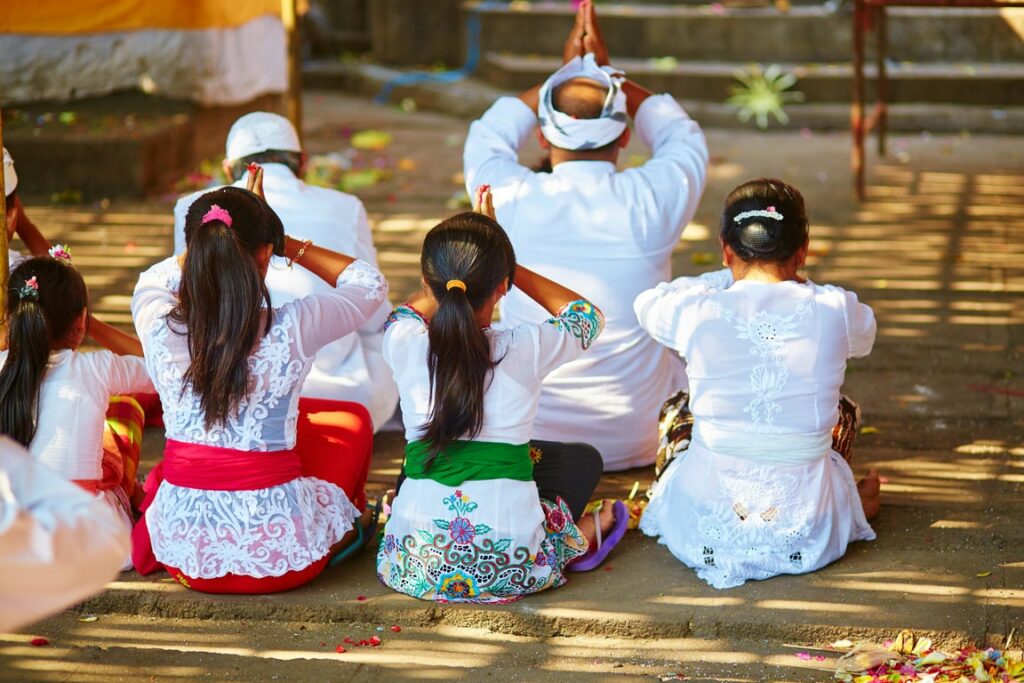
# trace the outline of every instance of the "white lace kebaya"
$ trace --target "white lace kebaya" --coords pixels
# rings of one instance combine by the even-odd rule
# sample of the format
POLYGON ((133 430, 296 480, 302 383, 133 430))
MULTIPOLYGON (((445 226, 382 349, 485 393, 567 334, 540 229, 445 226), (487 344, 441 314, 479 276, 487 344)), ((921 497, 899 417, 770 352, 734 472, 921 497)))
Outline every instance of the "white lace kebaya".
POLYGON ((639 527, 645 534, 655 536, 704 580, 720 589, 779 574, 811 572, 841 557, 850 542, 873 539, 848 464, 831 449, 831 431, 838 418, 838 405, 847 359, 869 354, 877 331, 873 312, 852 293, 835 286, 792 282, 768 283, 744 280, 735 283, 728 269, 695 277, 682 277, 640 294, 634 305, 640 325, 658 342, 678 351, 687 361, 694 430, 689 448, 671 463, 655 486, 639 527))
MULTIPOLYGON (((255 452, 279 451, 295 447, 299 391, 319 348, 355 330, 377 309, 387 293, 387 283, 379 271, 361 260, 344 269, 330 293, 309 295, 272 310, 272 327, 248 359, 254 387, 226 423, 207 430, 198 398, 181 381, 189 363, 187 340, 165 316, 175 305, 181 274, 177 261, 172 257, 151 267, 141 275, 132 300, 132 314, 144 348, 147 367, 162 401, 167 438, 183 442, 255 452)), ((232 574, 261 578, 304 569, 327 554, 331 546, 344 536, 359 513, 338 486, 314 477, 301 477, 282 485, 251 491, 210 491, 162 484, 147 515, 154 554, 160 562, 179 569, 187 576, 207 579, 232 574)))

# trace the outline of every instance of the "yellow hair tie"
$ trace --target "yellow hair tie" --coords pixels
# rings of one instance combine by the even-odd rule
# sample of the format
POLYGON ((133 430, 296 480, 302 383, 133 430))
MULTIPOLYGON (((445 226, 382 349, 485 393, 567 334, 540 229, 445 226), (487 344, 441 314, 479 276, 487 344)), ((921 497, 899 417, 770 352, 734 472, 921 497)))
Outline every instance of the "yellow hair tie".
POLYGON ((446 289, 449 291, 454 288, 458 288, 465 293, 467 290, 466 284, 462 280, 456 279, 451 279, 446 284, 446 289))

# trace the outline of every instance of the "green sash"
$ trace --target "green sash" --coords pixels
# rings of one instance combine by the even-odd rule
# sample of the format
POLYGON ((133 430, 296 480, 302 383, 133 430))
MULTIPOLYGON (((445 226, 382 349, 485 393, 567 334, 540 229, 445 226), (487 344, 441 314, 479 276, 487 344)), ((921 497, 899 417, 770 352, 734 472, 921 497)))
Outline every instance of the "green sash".
POLYGON ((529 444, 513 445, 499 442, 457 441, 437 455, 430 468, 426 468, 429 451, 426 442, 417 440, 407 444, 405 452, 405 475, 411 479, 429 479, 448 486, 457 486, 466 481, 504 478, 522 481, 532 481, 533 465, 529 453, 529 444))

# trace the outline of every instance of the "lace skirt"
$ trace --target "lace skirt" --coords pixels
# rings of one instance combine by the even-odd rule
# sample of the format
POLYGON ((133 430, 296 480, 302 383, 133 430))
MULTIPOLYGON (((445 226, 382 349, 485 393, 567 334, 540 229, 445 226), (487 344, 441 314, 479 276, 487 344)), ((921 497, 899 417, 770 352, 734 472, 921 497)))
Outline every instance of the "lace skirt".
POLYGON ((186 576, 209 579, 231 574, 260 578, 302 570, 327 555, 331 547, 351 529, 359 514, 342 489, 334 484, 315 477, 300 477, 281 485, 250 491, 213 491, 181 487, 163 482, 146 517, 155 557, 163 564, 177 568, 186 576))
POLYGON ((690 442, 693 422, 685 392, 679 392, 662 408, 661 437, 655 481, 639 527, 645 534, 659 538, 680 561, 697 571, 697 576, 717 589, 732 588, 748 580, 815 571, 843 556, 849 543, 876 538, 864 515, 852 471, 847 462, 856 428, 857 405, 844 396, 840 404, 840 420, 833 434, 833 448, 821 459, 807 464, 789 465, 757 462, 710 451, 690 442))
POLYGON ((507 603, 536 592, 564 584, 567 562, 586 553, 588 543, 574 523, 568 506, 560 499, 553 503, 539 499, 535 483, 502 479, 464 482, 460 487, 449 487, 430 480, 405 480, 395 500, 377 556, 377 568, 380 581, 391 588, 417 598, 442 602, 507 603))

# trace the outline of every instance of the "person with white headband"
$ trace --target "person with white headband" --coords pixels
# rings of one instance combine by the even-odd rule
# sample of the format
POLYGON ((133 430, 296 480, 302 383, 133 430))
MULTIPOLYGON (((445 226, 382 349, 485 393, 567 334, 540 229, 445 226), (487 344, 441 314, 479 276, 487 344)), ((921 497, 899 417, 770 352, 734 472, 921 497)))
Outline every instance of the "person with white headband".
POLYGON ((849 543, 876 538, 868 521, 879 512, 880 479, 874 469, 856 483, 849 463, 859 423, 859 407, 840 393, 848 358, 865 357, 872 349, 876 331, 875 314, 852 293, 836 286, 816 284, 798 274, 807 256, 809 231, 804 199, 797 189, 777 179, 763 178, 743 183, 728 195, 722 216, 720 233, 725 269, 695 277, 682 277, 644 292, 634 302, 639 322, 652 338, 686 358, 690 375, 689 393, 681 391, 665 405, 657 476, 639 526, 642 532, 656 538, 714 588, 734 588, 747 580, 814 571, 843 556, 849 543))
MULTIPOLYGON (((264 171, 264 189, 268 201, 279 215, 287 232, 295 238, 353 256, 376 266, 377 258, 365 209, 358 197, 335 190, 306 184, 302 179, 306 160, 297 132, 287 118, 268 112, 253 112, 240 117, 228 132, 223 170, 236 187, 246 187, 249 163, 259 163, 264 171)), ((398 389, 382 356, 383 328, 391 306, 384 300, 374 314, 355 332, 321 347, 301 391, 302 398, 360 403, 369 411, 376 432, 394 415, 398 400, 398 389)), ((329 294, 333 288, 304 269, 288 267, 284 258, 274 256, 265 280, 274 306, 282 306, 310 294, 329 294)), ((190 207, 207 189, 180 198, 175 207, 175 255, 185 251, 185 218, 190 207)))
MULTIPOLYGON (((601 307, 606 317, 606 331, 586 355, 555 370, 545 379, 534 429, 536 440, 589 442, 602 454, 606 471, 652 464, 657 447, 658 410, 666 398, 686 382, 683 362, 642 333, 632 309, 632 300, 642 291, 671 277, 671 253, 696 209, 705 184, 709 152, 700 128, 670 95, 654 95, 610 65, 591 3, 583 2, 565 48, 565 64, 543 84, 514 97, 501 97, 469 130, 464 153, 465 178, 468 189, 487 183, 493 190, 498 221, 507 230, 521 263, 582 293, 601 307), (551 152, 551 173, 535 173, 518 162, 517 151, 538 125, 540 144, 551 152), (628 120, 632 117, 636 133, 652 151, 652 158, 639 167, 617 172, 615 162, 630 136, 628 120)), ((547 313, 514 288, 502 303, 501 324, 511 326, 544 321, 547 313)))

